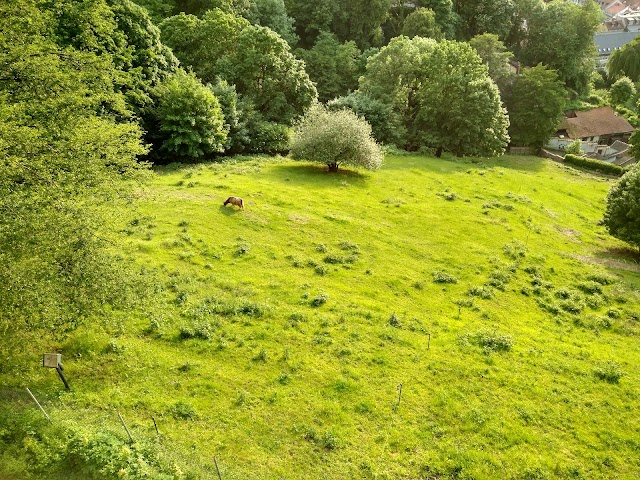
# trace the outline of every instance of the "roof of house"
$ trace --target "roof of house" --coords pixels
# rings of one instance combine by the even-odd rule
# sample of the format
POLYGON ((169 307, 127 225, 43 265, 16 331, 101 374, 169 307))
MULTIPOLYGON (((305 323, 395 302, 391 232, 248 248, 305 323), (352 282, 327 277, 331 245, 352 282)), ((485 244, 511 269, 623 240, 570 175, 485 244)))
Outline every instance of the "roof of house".
POLYGON ((616 50, 629 43, 638 36, 640 36, 640 31, 631 31, 627 32, 621 31, 615 31, 611 32, 596 33, 594 36, 594 41, 598 51, 599 55, 603 55, 607 56, 612 54, 616 50))
POLYGON ((567 131, 569 138, 576 139, 598 136, 631 133, 635 129, 622 117, 617 115, 611 107, 600 107, 587 111, 574 111, 569 117, 565 117, 562 121, 559 129, 567 131))
POLYGON ((611 149, 616 151, 619 153, 618 154, 626 151, 629 149, 630 145, 619 140, 615 140, 610 146, 611 149))

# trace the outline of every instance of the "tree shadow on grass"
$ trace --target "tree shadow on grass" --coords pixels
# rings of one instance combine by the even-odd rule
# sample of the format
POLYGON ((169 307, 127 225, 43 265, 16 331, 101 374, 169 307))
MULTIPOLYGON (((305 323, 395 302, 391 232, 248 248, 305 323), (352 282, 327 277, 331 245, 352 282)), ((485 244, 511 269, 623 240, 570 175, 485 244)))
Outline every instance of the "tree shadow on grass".
POLYGON ((581 260, 601 265, 610 269, 624 270, 636 273, 640 273, 640 254, 637 249, 630 247, 613 247, 601 249, 595 252, 592 257, 584 256, 578 256, 581 260))
MULTIPOLYGON (((271 169, 273 178, 282 181, 286 181, 309 184, 315 187, 334 187, 343 186, 347 184, 351 186, 366 187, 371 174, 347 169, 341 168, 336 172, 329 172, 327 165, 309 164, 302 163, 293 165, 289 164, 284 164, 276 165, 271 169)), ((270 173, 264 172, 265 176, 270 173)))
POLYGON ((474 169, 483 169, 500 168, 525 172, 541 172, 549 160, 541 157, 505 155, 501 157, 456 157, 446 153, 440 158, 428 155, 407 153, 400 155, 390 155, 385 158, 383 169, 388 170, 404 170, 415 169, 442 174, 449 174, 474 169))

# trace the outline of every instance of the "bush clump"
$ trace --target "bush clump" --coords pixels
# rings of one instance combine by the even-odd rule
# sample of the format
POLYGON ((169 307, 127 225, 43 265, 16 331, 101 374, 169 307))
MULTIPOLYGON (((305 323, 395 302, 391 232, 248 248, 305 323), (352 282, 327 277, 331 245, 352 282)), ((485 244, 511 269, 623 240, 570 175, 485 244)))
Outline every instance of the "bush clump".
POLYGON ((585 157, 581 157, 573 154, 567 154, 564 158, 564 162, 585 169, 613 175, 622 176, 625 172, 624 168, 620 167, 620 166, 597 160, 585 157))
POLYGON ((513 341, 510 335, 506 334, 502 334, 495 331, 480 331, 473 334, 467 334, 462 337, 463 343, 470 343, 478 346, 482 348, 484 352, 488 354, 492 352, 506 352, 511 350, 513 346, 513 341))
POLYGON ((316 307, 322 306, 324 304, 328 301, 329 297, 328 295, 324 293, 320 293, 310 301, 311 306, 316 307))
POLYGON ((618 363, 614 361, 608 361, 602 362, 594 368, 594 375, 599 379, 607 382, 613 384, 617 384, 624 374, 625 374, 618 363))
POLYGON ((457 279, 457 278, 443 271, 438 270, 433 272, 433 280, 436 284, 437 283, 456 284, 458 280, 457 279))

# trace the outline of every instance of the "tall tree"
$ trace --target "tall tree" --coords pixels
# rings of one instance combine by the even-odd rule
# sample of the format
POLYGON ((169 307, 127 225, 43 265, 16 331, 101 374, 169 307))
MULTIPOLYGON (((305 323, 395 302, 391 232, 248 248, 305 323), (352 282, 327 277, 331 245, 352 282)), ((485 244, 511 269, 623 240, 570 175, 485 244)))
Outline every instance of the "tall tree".
POLYGON ((390 0, 356 0, 348 2, 341 2, 337 0, 319 0, 311 3, 305 0, 285 0, 288 12, 295 19, 296 31, 300 38, 302 47, 309 47, 314 44, 320 32, 327 31, 335 33, 341 42, 353 40, 361 49, 382 44, 383 38, 381 26, 386 20, 390 6, 390 0))
POLYGON ((506 45, 514 54, 516 58, 519 58, 521 50, 525 44, 528 33, 528 24, 535 10, 541 7, 543 2, 542 0, 513 0, 514 6, 514 10, 512 20, 512 27, 506 39, 504 39, 506 45))
POLYGON ((288 15, 284 2, 284 0, 252 0, 244 16, 253 24, 268 27, 277 33, 292 46, 297 43, 298 38, 294 31, 294 19, 288 15))
POLYGON ((455 10, 461 19, 461 31, 464 38, 469 39, 477 35, 485 33, 492 33, 497 35, 502 39, 506 38, 513 26, 513 18, 515 11, 515 6, 512 0, 454 0, 454 6, 455 10))
POLYGON ((360 92, 374 99, 391 105, 401 123, 396 127, 402 132, 405 148, 414 149, 424 146, 434 148, 439 155, 445 149, 458 155, 492 155, 502 153, 508 141, 507 129, 508 119, 500 100, 498 89, 488 75, 487 68, 477 54, 468 44, 445 40, 439 43, 431 39, 398 37, 368 61, 367 70, 360 83, 360 92))
POLYGON ((509 114, 510 122, 509 132, 513 144, 520 146, 542 147, 557 129, 563 115, 566 99, 566 90, 555 72, 542 65, 524 69, 521 75, 515 77, 513 84, 505 96, 505 102, 509 114))
POLYGON ((196 159, 205 155, 223 151, 228 131, 224 126, 224 117, 217 98, 210 89, 206 87, 191 73, 177 72, 153 90, 156 105, 151 110, 149 115, 153 120, 153 128, 150 129, 149 136, 158 147, 159 153, 165 155, 168 160, 175 161, 175 157, 182 160, 196 159))
POLYGON ((309 50, 299 49, 298 54, 305 62, 307 71, 310 77, 316 84, 320 101, 325 102, 346 94, 357 88, 359 76, 362 72, 360 59, 361 53, 354 41, 340 43, 335 35, 328 32, 322 32, 313 47, 309 50))
POLYGON ((635 82, 640 82, 640 37, 638 37, 631 42, 620 49, 613 52, 607 64, 607 68, 609 77, 614 80, 622 76, 627 76, 635 82))
POLYGON ((533 13, 528 23, 528 33, 526 42, 521 51, 520 58, 526 66, 533 66, 541 63, 548 66, 557 72, 560 79, 570 88, 580 94, 586 93, 589 87, 590 76, 595 69, 595 61, 596 53, 593 37, 601 22, 602 12, 593 0, 587 0, 582 7, 566 1, 555 0, 549 3, 538 6, 533 13))
POLYGON ((0 63, 4 67, 0 79, 0 338, 0 350, 10 349, 13 342, 21 340, 24 332, 34 331, 46 336, 72 329, 84 320, 105 311, 105 305, 135 304, 134 287, 137 279, 121 260, 112 255, 99 234, 102 225, 112 222, 120 198, 125 198, 130 190, 130 181, 142 177, 146 166, 137 162, 136 156, 147 152, 141 142, 142 131, 135 123, 116 122, 110 113, 116 105, 126 118, 124 99, 116 92, 118 72, 110 54, 81 51, 70 46, 59 46, 51 32, 56 31, 56 15, 42 3, 28 0, 0 4, 0 63))
POLYGON ((480 57, 488 67, 489 75, 496 83, 499 87, 503 86, 505 81, 511 76, 511 71, 508 62, 513 56, 495 34, 482 34, 471 39, 469 43, 476 51, 480 57))
POLYGON ((402 28, 402 35, 412 38, 416 36, 419 36, 427 38, 441 39, 443 35, 436 21, 435 13, 431 10, 426 8, 419 8, 407 16, 402 28))
POLYGON ((306 73, 302 62, 294 57, 288 44, 273 31, 265 27, 253 26, 244 18, 216 9, 205 13, 201 19, 194 16, 181 14, 165 20, 161 25, 163 39, 173 50, 182 63, 190 67, 204 82, 215 83, 219 80, 224 80, 235 86, 238 94, 253 104, 266 120, 287 124, 293 123, 316 98, 316 89, 306 73))
POLYGON ((635 107, 634 102, 636 98, 637 91, 635 86, 630 77, 622 76, 611 86, 610 93, 610 97, 612 106, 629 106, 633 108, 635 107))
POLYGON ((447 39, 454 39, 460 22, 460 18, 454 9, 452 0, 418 0, 415 2, 417 7, 427 8, 431 10, 435 13, 435 18, 441 30, 447 39))
POLYGON ((626 173, 625 173, 619 181, 612 186, 607 196, 605 213, 603 219, 604 224, 611 235, 640 249, 640 168, 636 166, 626 173))

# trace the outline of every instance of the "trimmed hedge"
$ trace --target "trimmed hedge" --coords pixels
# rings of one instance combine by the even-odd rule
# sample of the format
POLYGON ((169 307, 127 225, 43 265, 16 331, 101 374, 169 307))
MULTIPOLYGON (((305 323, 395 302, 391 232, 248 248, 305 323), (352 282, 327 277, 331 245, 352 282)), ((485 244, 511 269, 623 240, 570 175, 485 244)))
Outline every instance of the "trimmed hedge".
POLYGON ((602 173, 616 175, 620 176, 624 174, 626 170, 623 167, 598 160, 579 156, 571 154, 566 154, 564 157, 564 162, 570 164, 586 169, 597 171, 602 173))

